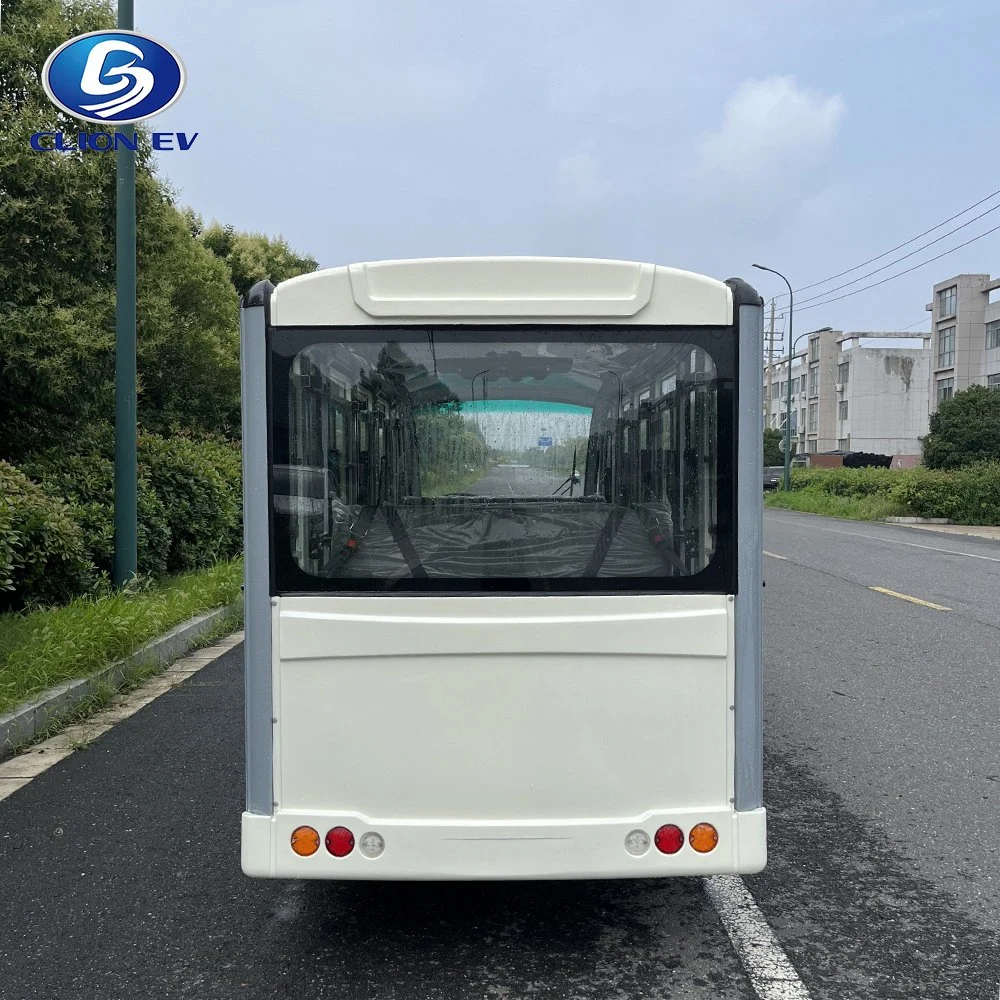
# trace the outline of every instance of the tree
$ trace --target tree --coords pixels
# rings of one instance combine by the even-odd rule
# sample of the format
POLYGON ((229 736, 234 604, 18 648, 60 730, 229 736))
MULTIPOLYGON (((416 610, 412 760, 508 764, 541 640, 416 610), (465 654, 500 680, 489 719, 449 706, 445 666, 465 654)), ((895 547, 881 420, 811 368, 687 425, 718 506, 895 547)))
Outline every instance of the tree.
MULTIPOLYGON (((7 0, 0 40, 0 428, 0 457, 16 461, 54 444, 78 452, 109 436, 114 414, 115 156, 97 153, 32 151, 27 139, 35 131, 79 132, 81 124, 52 106, 39 83, 43 62, 58 45, 74 35, 115 26, 111 5, 90 0, 64 4, 56 0, 7 0)), ((315 267, 315 260, 295 254, 283 240, 219 229, 229 242, 228 255, 220 257, 193 210, 177 208, 174 195, 154 171, 148 131, 141 128, 136 167, 138 420, 143 428, 163 433, 231 434, 239 430, 238 293, 266 274, 277 280, 315 267)))
POLYGON ((114 303, 110 293, 114 270, 113 213, 115 170, 113 157, 75 152, 38 154, 29 148, 29 134, 42 130, 76 131, 80 124, 59 111, 46 99, 38 80, 47 55, 70 36, 115 25, 110 7, 103 3, 81 3, 68 8, 53 0, 18 0, 4 5, 4 23, 0 38, 0 425, 5 429, 0 454, 15 458, 44 430, 65 435, 114 400, 106 359, 114 344, 108 333, 114 303))
POLYGON ((783 465, 784 461, 782 448, 783 436, 782 431, 772 428, 768 428, 763 431, 763 463, 764 467, 783 465))
POLYGON ((237 294, 243 296, 257 281, 267 278, 276 283, 298 275, 316 270, 317 262, 313 257, 296 254, 282 237, 270 238, 261 233, 236 231, 233 227, 214 222, 206 229, 202 230, 200 220, 196 218, 189 219, 202 244, 227 265, 237 294))
POLYGON ((973 385, 941 403, 930 419, 929 432, 923 443, 923 463, 931 468, 952 469, 982 461, 1000 461, 1000 392, 978 385, 973 385))

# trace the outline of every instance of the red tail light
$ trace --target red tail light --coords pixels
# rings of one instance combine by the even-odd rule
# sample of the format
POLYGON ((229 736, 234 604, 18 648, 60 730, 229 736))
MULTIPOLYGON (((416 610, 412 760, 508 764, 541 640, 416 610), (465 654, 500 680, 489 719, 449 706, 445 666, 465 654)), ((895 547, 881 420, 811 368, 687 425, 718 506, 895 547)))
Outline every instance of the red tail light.
POLYGON ((657 830, 654 837, 655 846, 662 853, 670 855, 677 853, 683 845, 685 839, 683 831, 674 824, 666 824, 657 830))
POLYGON ((345 827, 339 826, 332 829, 325 836, 325 846, 329 853, 335 857, 345 857, 351 853, 355 845, 355 839, 353 833, 345 827))

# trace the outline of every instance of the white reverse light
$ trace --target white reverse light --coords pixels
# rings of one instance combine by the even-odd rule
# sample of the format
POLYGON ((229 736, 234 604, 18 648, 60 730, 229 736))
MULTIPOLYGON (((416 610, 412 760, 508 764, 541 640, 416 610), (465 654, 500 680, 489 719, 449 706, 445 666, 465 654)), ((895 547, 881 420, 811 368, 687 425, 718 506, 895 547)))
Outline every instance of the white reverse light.
POLYGON ((368 832, 363 834, 360 840, 360 851, 366 857, 371 858, 375 858, 379 856, 383 853, 385 845, 383 837, 379 834, 375 832, 368 832))
POLYGON ((625 848, 632 856, 640 856, 644 854, 649 850, 650 844, 650 839, 647 833, 641 829, 636 829, 627 834, 625 838, 625 848))

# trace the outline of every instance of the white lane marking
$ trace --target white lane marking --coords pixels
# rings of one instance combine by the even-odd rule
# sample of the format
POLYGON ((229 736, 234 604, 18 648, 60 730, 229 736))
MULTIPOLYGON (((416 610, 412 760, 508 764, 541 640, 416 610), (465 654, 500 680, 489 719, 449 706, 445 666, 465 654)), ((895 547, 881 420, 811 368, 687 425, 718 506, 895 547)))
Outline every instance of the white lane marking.
POLYGON ((244 633, 240 631, 207 648, 200 649, 179 660, 126 695, 115 698, 110 706, 79 723, 62 729, 57 735, 34 745, 0 764, 0 800, 5 799, 78 749, 87 745, 155 699, 199 671, 242 641, 244 633))
POLYGON ((841 535, 848 535, 865 539, 882 541, 887 543, 919 548, 933 551, 1000 563, 1000 557, 993 557, 933 546, 899 540, 877 535, 831 529, 816 525, 814 529, 841 535))
POLYGON ((789 557, 783 556, 763 549, 763 555, 768 556, 775 559, 787 561, 789 557))
POLYGON ((705 879, 705 889, 718 913, 759 1000, 810 1000, 810 995, 740 877, 736 875, 720 875, 705 879))

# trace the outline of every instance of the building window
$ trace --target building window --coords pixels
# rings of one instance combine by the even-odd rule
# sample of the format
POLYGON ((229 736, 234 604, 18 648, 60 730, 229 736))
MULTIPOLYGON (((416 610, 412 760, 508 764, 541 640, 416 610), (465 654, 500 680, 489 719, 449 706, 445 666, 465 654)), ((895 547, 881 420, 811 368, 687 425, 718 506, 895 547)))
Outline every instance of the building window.
POLYGON ((996 389, 1000 390, 1000 373, 987 376, 987 387, 990 389, 996 389))
POLYGON ((811 440, 807 442, 807 452, 813 453, 817 452, 818 446, 818 442, 815 440, 811 440))
POLYGON ((986 350, 990 350, 1000 348, 1000 320, 994 320, 986 323, 986 350))
POLYGON ((849 451, 850 447, 850 441, 849 437, 838 439, 837 447, 839 451, 849 451))
POLYGON ((838 369, 837 379, 838 383, 846 385, 849 381, 850 361, 840 362, 838 369))
POLYGON ((951 367, 954 363, 955 349, 955 332, 956 328, 955 325, 938 329, 938 345, 937 368, 951 367))
POLYGON ((819 360, 819 338, 816 337, 809 340, 809 361, 814 362, 819 360))
POLYGON ((937 380, 937 403, 939 404, 946 400, 950 399, 954 394, 954 378, 950 377, 937 380))
POLYGON ((819 370, 817 368, 810 371, 809 376, 809 393, 812 397, 818 394, 818 386, 819 370))
POLYGON ((790 433, 794 435, 797 433, 797 411, 793 409, 791 412, 791 420, 790 433))
POLYGON ((817 433, 818 403, 810 403, 808 409, 808 433, 817 433))
POLYGON ((938 292, 938 319, 956 315, 957 301, 957 286, 952 286, 938 292))
POLYGON ((848 417, 848 400, 841 400, 838 405, 838 418, 845 421, 848 417))
POLYGON ((800 411, 800 415, 799 424, 800 432, 801 434, 806 426, 806 411, 804 407, 800 411))

